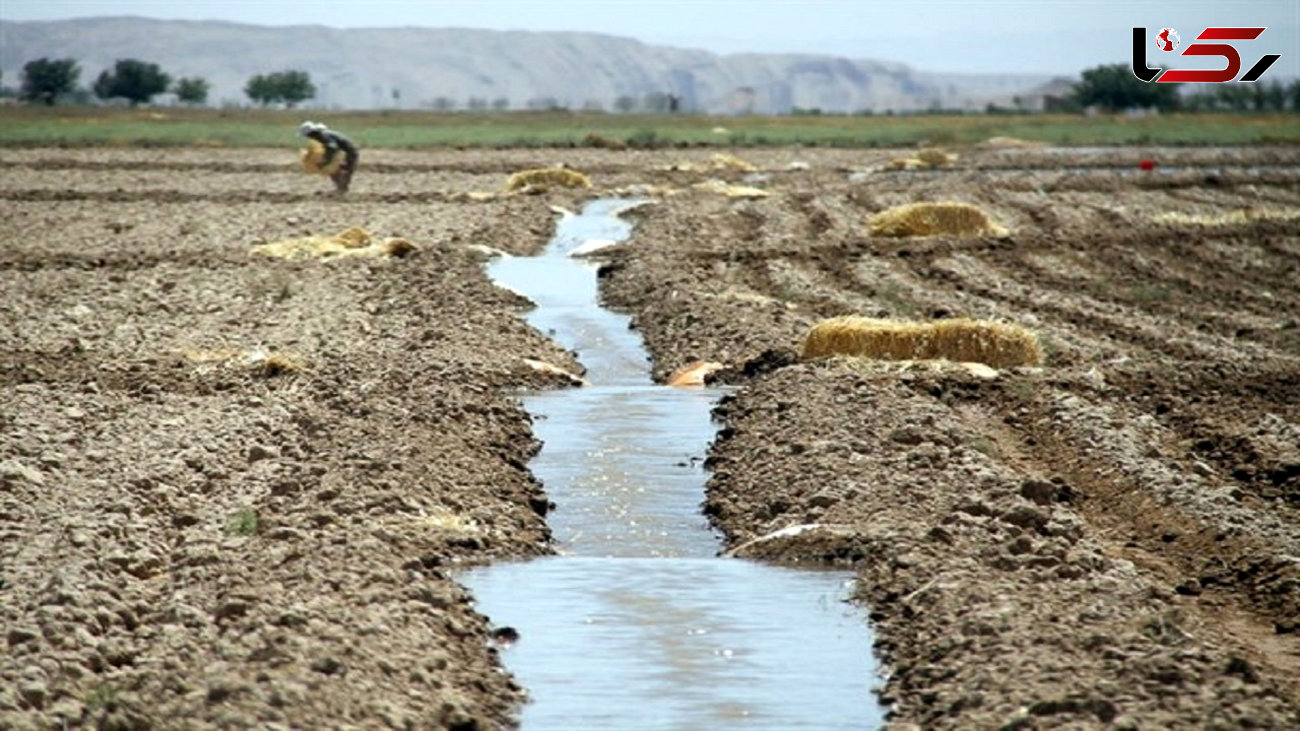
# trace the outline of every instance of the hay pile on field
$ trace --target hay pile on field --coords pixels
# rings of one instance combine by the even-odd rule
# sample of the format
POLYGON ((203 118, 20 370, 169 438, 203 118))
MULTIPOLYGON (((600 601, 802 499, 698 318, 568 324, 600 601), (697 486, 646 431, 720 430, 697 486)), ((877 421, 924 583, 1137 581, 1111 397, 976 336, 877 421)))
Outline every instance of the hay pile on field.
POLYGON ((713 154, 704 162, 687 161, 670 164, 660 169, 681 172, 709 172, 732 171, 749 173, 757 172, 758 168, 752 163, 730 154, 718 152, 713 154))
POLYGON ((925 148, 920 150, 913 156, 895 159, 886 164, 886 169, 897 170, 907 170, 941 168, 950 166, 958 159, 958 155, 946 152, 937 148, 925 148))
POLYGON ((225 348, 226 349, 186 349, 181 351, 181 356, 192 363, 222 366, 246 370, 256 375, 269 377, 300 372, 305 369, 306 363, 296 356, 284 353, 259 349, 249 350, 225 348))
POLYGON ((953 153, 949 153, 937 148, 924 148, 917 153, 915 157, 929 167, 944 167, 953 164, 958 159, 958 155, 953 153))
POLYGON ((1036 335, 1018 326, 980 320, 956 319, 919 323, 851 316, 823 320, 809 331, 803 342, 802 357, 808 359, 832 355, 843 355, 888 360, 943 360, 980 363, 997 368, 1040 365, 1045 357, 1036 335))
POLYGON ((730 198, 747 199, 765 198, 771 196, 769 192, 755 187, 731 184, 721 180, 714 179, 694 184, 691 188, 701 191, 725 196, 730 198))
POLYGON ((996 149, 1032 149, 1046 146, 1046 143, 1039 141, 1034 141, 1005 136, 995 136, 978 145, 983 148, 996 149))
POLYGON ((987 214, 971 204, 950 202, 922 202, 893 207, 875 215, 868 221, 868 232, 873 236, 903 237, 908 236, 956 235, 981 235, 1004 236, 1008 233, 1006 229, 991 220, 987 214))
POLYGON ((589 188, 593 185, 587 176, 575 170, 559 167, 551 167, 525 170, 514 173, 507 181, 506 187, 507 191, 517 191, 529 193, 542 193, 553 187, 574 188, 589 188))
POLYGON ((1246 207, 1222 212, 1194 214, 1175 212, 1162 213, 1152 218, 1156 223, 1178 225, 1224 226, 1259 221, 1286 221, 1300 219, 1300 208, 1266 208, 1246 207))
POLYGON ((345 155, 337 153, 327 166, 324 162, 326 151, 325 145, 314 139, 308 139, 306 148, 300 150, 300 161, 304 172, 329 176, 338 171, 345 159, 345 155))
POLYGON ((909 157, 905 158, 895 158, 885 165, 885 169, 892 170, 911 170, 922 169, 926 167, 925 163, 919 159, 914 157, 909 157))
POLYGON ((707 163, 708 168, 712 170, 733 170, 743 172, 756 172, 758 168, 753 164, 738 157, 725 153, 717 152, 710 156, 707 163))
POLYGON ((252 247, 252 253, 273 257, 289 259, 300 258, 326 258, 404 256, 419 248, 408 240, 401 238, 380 239, 361 228, 353 227, 333 236, 311 236, 287 239, 252 247))

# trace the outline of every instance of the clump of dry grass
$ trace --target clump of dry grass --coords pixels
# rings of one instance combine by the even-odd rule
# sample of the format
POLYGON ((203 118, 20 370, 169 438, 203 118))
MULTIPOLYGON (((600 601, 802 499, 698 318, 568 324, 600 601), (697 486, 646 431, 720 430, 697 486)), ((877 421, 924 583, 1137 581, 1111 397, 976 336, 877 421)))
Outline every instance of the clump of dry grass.
POLYGON ((186 349, 181 351, 182 357, 194 363, 207 364, 245 369, 255 375, 270 377, 297 373, 306 369, 306 363, 296 356, 285 353, 260 349, 248 350, 229 348, 221 349, 186 349))
POLYGON ((991 149, 1033 149, 1047 146, 1045 142, 1027 140, 1005 136, 995 136, 987 140, 978 146, 991 149))
POLYGON ((719 152, 713 154, 706 160, 701 162, 693 161, 684 161, 670 164, 659 169, 680 172, 704 172, 733 171, 750 173, 758 170, 757 166, 736 156, 725 153, 719 152))
POLYGON ((743 172, 755 172, 758 168, 751 163, 738 157, 726 153, 718 152, 711 155, 708 161, 708 168, 716 170, 733 170, 743 172))
POLYGON ((312 236, 287 239, 253 247, 252 253, 278 258, 332 258, 355 257, 405 256, 418 249, 412 242, 399 237, 379 239, 360 227, 351 227, 333 236, 312 236))
POLYGON ((560 167, 551 167, 525 170, 514 173, 507 181, 506 189, 510 191, 535 192, 544 192, 551 187, 580 188, 592 188, 591 179, 579 171, 560 167))
POLYGON ((844 355, 889 360, 943 360, 981 363, 997 368, 1040 365, 1045 357, 1036 335, 1020 326, 969 319, 953 319, 924 323, 846 316, 821 321, 809 331, 803 342, 802 357, 808 359, 831 355, 844 355))
POLYGON ((666 380, 666 385, 679 387, 686 386, 704 386, 708 376, 726 367, 721 363, 708 361, 693 361, 680 367, 668 376, 666 380))
POLYGON ((885 169, 896 170, 911 170, 922 169, 926 167, 925 163, 920 159, 914 157, 896 158, 885 165, 885 169))
POLYGON ((895 237, 943 235, 981 235, 1006 236, 1007 230, 992 220, 984 211, 970 204, 951 202, 922 202, 897 206, 876 214, 868 222, 868 231, 871 235, 895 237))
POLYGON ((958 155, 946 152, 937 148, 926 148, 919 150, 914 156, 894 159, 885 165, 885 169, 900 170, 910 170, 948 167, 958 159, 958 155))
POLYGON ((300 161, 304 172, 328 176, 338 171, 344 161, 345 156, 337 153, 327 166, 324 162, 326 148, 320 141, 309 139, 305 148, 300 151, 300 161))
POLYGON ((953 164, 959 157, 955 154, 946 152, 937 148, 924 148, 917 153, 915 157, 929 167, 944 167, 953 164))
POLYGON ((694 184, 692 188, 701 191, 725 196, 729 198, 751 199, 765 198, 771 196, 770 192, 755 187, 731 184, 721 180, 714 179, 694 184))

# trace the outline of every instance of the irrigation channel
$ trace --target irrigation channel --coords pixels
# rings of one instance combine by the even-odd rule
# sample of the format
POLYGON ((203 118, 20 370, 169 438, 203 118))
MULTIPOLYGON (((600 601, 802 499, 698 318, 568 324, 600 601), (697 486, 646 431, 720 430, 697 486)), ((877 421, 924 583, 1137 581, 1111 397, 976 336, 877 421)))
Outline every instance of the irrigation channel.
POLYGON ((505 664, 530 695, 519 720, 524 729, 768 728, 869 729, 882 725, 882 712, 871 690, 877 679, 865 614, 846 602, 853 576, 845 571, 801 570, 718 556, 719 542, 699 510, 706 478, 701 459, 716 431, 710 412, 723 390, 658 386, 651 382, 647 354, 628 317, 600 308, 595 265, 568 255, 592 240, 624 241, 632 227, 617 216, 631 201, 602 198, 563 218, 546 253, 537 257, 496 259, 487 271, 496 282, 522 293, 536 303, 528 322, 578 355, 587 369, 585 387, 525 394, 524 400, 543 448, 530 466, 558 507, 549 516, 560 555, 520 562, 499 563, 467 572, 462 578, 495 626, 515 628, 520 638, 502 653, 505 664))

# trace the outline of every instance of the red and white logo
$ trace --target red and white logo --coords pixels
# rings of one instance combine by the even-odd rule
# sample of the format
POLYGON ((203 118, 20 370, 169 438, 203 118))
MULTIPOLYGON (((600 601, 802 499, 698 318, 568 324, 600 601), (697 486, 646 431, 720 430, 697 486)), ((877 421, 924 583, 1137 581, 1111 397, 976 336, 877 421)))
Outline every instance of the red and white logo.
POLYGON ((1163 28, 1156 36, 1156 44, 1158 49, 1162 51, 1168 52, 1176 50, 1180 43, 1181 39, 1178 33, 1172 28, 1163 28))
MULTIPOLYGON (((1233 43, 1191 43, 1178 55, 1215 57, 1223 59, 1224 69, 1201 69, 1151 68, 1147 66, 1147 30, 1143 27, 1132 27, 1133 73, 1139 80, 1169 83, 1220 83, 1233 81, 1254 82, 1279 58, 1281 54, 1265 54, 1238 78, 1242 65, 1242 58, 1233 43)), ((1196 41, 1253 41, 1266 31, 1267 27, 1207 27, 1196 36, 1196 41)), ((1171 52, 1178 48, 1181 40, 1174 28, 1162 28, 1155 36, 1157 48, 1164 52, 1171 52)))

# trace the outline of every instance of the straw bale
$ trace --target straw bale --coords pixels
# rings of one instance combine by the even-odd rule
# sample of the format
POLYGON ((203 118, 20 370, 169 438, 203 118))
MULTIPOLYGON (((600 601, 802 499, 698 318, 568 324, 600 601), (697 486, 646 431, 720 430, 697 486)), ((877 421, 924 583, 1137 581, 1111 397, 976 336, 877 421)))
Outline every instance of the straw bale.
POLYGON ((591 188, 592 184, 589 178, 580 172, 567 168, 552 167, 525 170, 514 173, 507 182, 506 189, 512 191, 539 191, 543 192, 551 187, 582 188, 591 188))
POLYGON ((338 171, 344 161, 345 156, 337 153, 328 165, 324 163, 326 148, 322 143, 314 139, 309 139, 305 148, 300 151, 300 161, 304 172, 328 176, 338 171))
POLYGON ((803 343, 802 357, 808 359, 831 355, 843 355, 888 360, 943 360, 979 363, 995 368, 1041 365, 1044 355, 1036 334, 1015 325, 961 318, 920 323, 851 316, 823 320, 808 332, 803 343))
POLYGON ((926 148, 921 150, 916 154, 915 158, 921 161, 926 167, 944 167, 950 165, 955 162, 959 157, 955 154, 946 152, 937 148, 926 148))
POLYGON ((893 207, 875 215, 868 221, 868 230, 871 235, 897 237, 943 235, 982 235, 1003 236, 1007 235, 1007 230, 990 219, 988 215, 978 208, 970 204, 949 202, 922 202, 893 207))

